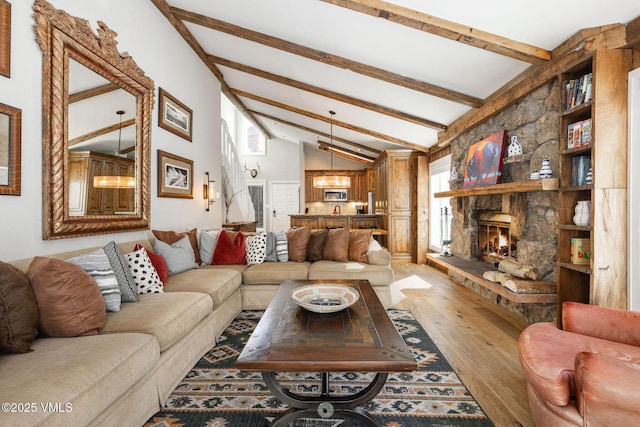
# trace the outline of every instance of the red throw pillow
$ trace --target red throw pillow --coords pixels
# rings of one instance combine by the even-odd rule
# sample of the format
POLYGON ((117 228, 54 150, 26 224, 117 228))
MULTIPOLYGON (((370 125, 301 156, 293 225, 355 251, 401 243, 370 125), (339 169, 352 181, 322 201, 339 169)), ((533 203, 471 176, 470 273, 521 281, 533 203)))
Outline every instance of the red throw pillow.
MULTIPOLYGON (((163 284, 164 284, 169 274, 168 266, 164 258, 160 255, 155 253, 150 250, 145 248, 146 252, 160 279, 163 284)), ((144 247, 138 242, 134 248, 134 252, 144 247)))
POLYGON ((242 232, 238 232, 234 238, 225 230, 221 230, 215 250, 212 259, 211 265, 247 265, 245 242, 245 236, 242 232))

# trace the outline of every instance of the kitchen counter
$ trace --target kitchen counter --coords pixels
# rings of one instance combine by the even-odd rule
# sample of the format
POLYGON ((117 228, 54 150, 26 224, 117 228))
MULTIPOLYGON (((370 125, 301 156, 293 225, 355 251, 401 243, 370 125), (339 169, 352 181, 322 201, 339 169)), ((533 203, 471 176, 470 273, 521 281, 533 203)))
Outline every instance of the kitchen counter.
POLYGON ((338 228, 359 229, 374 229, 374 235, 383 235, 387 234, 383 222, 383 216, 380 214, 302 214, 298 215, 290 215, 290 225, 293 227, 299 227, 306 226, 312 229, 338 228))

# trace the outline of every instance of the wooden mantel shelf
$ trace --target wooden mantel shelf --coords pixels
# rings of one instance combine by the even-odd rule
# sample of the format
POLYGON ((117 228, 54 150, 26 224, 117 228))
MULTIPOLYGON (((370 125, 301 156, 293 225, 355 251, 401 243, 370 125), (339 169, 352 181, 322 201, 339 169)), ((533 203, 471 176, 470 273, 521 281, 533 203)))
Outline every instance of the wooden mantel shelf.
POLYGON ((463 197, 514 193, 548 191, 558 191, 558 178, 544 178, 546 179, 531 180, 498 184, 486 186, 481 186, 435 193, 434 197, 438 198, 449 197, 463 197))

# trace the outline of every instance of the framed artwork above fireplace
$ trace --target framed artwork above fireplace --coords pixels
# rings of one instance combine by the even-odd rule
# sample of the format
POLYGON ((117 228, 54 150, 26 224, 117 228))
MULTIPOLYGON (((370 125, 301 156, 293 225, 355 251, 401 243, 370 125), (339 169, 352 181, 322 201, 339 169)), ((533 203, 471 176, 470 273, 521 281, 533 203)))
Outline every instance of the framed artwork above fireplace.
POLYGON ((463 188, 491 185, 500 183, 503 160, 503 153, 507 137, 507 131, 504 130, 491 135, 484 139, 470 146, 466 157, 463 188))

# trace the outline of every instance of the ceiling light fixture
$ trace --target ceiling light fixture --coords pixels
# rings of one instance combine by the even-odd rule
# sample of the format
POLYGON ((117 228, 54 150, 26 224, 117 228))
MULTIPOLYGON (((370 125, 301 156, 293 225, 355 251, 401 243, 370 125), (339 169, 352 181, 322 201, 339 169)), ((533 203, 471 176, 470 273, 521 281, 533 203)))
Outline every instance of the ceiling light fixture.
POLYGON ((136 183, 135 176, 120 176, 121 139, 122 125, 122 116, 125 111, 119 110, 116 112, 120 117, 118 141, 117 162, 114 173, 118 175, 106 175, 94 176, 93 187, 96 188, 134 188, 136 183))
POLYGON ((313 188, 350 188, 350 176, 341 176, 333 174, 333 117, 336 113, 333 111, 329 111, 331 118, 330 125, 331 123, 330 156, 330 162, 331 173, 328 175, 321 175, 313 177, 313 188))

